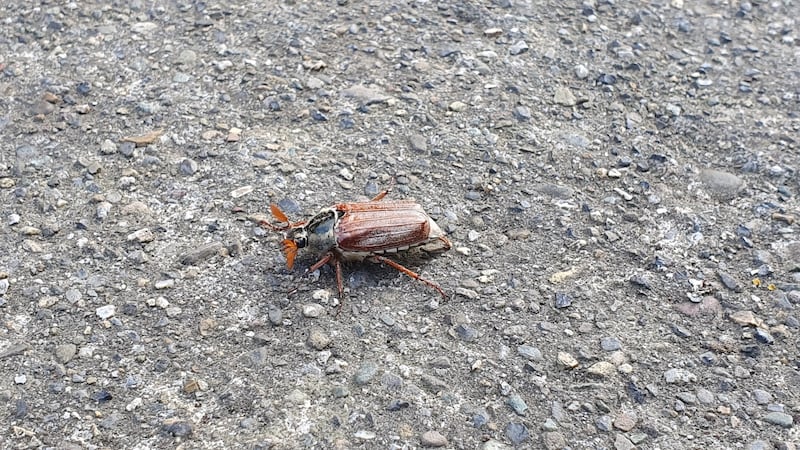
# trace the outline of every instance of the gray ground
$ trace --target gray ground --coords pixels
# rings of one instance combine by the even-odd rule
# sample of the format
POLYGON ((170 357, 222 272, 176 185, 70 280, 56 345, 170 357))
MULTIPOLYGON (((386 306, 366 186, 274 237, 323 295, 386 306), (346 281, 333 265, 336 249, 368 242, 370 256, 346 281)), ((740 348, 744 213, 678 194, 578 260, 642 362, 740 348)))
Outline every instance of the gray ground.
POLYGON ((791 449, 800 446, 800 360, 798 347, 800 294, 800 155, 800 51, 796 0, 741 2, 658 0, 648 2, 386 1, 11 1, 0 4, 0 315, 0 443, 3 448, 476 448, 673 449, 704 448, 791 449), (296 221, 336 202, 360 200, 392 185, 391 199, 414 197, 449 234, 455 249, 435 260, 406 262, 453 295, 449 300, 391 269, 369 264, 346 267, 346 300, 338 317, 334 276, 329 268, 300 279, 316 255, 305 255, 290 272, 279 250, 279 235, 254 225, 275 201, 296 221))

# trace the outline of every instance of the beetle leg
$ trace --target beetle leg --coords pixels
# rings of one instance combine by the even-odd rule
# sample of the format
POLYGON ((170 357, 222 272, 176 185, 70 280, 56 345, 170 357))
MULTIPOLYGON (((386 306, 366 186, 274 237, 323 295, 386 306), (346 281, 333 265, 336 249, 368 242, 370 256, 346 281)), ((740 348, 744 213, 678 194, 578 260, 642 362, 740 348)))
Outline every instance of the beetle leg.
POLYGON ((395 183, 395 179, 393 176, 389 187, 383 191, 379 193, 373 198, 370 201, 372 202, 379 201, 385 197, 392 189, 395 183))
POLYGON ((270 229, 274 231, 283 232, 291 228, 301 227, 306 224, 306 221, 300 221, 292 223, 288 222, 282 226, 277 226, 271 223, 266 220, 259 220, 258 223, 261 227, 270 229))
POLYGON ((303 275, 313 272, 317 270, 329 262, 334 258, 334 254, 332 252, 328 252, 318 261, 316 263, 305 270, 303 275))
POLYGON ((328 252, 318 261, 304 272, 304 276, 319 269, 326 264, 331 263, 335 269, 337 285, 340 301, 337 312, 337 316, 340 312, 344 302, 344 293, 342 271, 340 259, 332 252, 328 252))
POLYGON ((336 278, 339 295, 339 303, 336 314, 337 318, 341 311, 344 303, 344 293, 342 272, 340 259, 334 256, 334 265, 336 274, 336 278))
POLYGON ((379 201, 386 196, 389 192, 389 190, 384 190, 376 195, 375 197, 370 200, 372 202, 379 201))
POLYGON ((405 267, 393 260, 379 255, 374 255, 368 258, 372 262, 386 264, 406 275, 412 278, 420 281, 439 292, 445 300, 448 298, 444 291, 435 283, 425 279, 416 273, 405 267))
MULTIPOLYGON (((324 255, 319 261, 304 271, 302 277, 304 277, 308 274, 317 270, 323 266, 331 260, 335 256, 330 252, 324 255)), ((299 287, 295 287, 287 294, 291 295, 298 291, 299 287)))

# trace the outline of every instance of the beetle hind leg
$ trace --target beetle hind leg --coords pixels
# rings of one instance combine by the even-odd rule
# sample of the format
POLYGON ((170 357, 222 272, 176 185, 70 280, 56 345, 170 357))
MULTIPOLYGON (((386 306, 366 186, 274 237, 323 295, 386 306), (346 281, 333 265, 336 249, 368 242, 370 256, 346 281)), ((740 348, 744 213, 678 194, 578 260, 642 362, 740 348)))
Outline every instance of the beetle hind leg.
POLYGON ((336 315, 338 316, 344 304, 344 289, 342 272, 341 261, 334 252, 328 252, 317 262, 305 270, 303 276, 304 276, 319 269, 326 264, 330 264, 334 267, 339 297, 339 304, 336 315))
POLYGON ((414 272, 393 260, 379 255, 374 255, 368 258, 371 262, 378 263, 383 263, 414 279, 423 283, 440 293, 445 300, 448 298, 446 294, 439 285, 433 282, 423 278, 418 274, 414 272))

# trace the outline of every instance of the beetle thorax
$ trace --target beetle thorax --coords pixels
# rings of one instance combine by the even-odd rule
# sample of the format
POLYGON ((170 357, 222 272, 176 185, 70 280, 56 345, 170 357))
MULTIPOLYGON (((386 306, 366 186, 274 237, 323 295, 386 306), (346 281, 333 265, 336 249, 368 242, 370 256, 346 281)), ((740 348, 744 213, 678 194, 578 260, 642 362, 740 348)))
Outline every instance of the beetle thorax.
POLYGON ((314 216, 305 224, 301 227, 296 228, 290 231, 288 238, 293 239, 297 244, 298 248, 302 248, 306 247, 316 253, 326 252, 336 245, 335 232, 335 225, 338 220, 337 211, 332 208, 326 208, 314 216))

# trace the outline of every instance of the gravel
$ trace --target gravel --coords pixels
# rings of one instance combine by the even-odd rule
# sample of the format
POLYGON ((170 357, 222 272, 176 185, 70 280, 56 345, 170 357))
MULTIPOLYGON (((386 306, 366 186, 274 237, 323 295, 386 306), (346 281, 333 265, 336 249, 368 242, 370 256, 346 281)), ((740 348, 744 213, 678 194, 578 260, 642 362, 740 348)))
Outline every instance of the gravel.
POLYGON ((794 448, 798 425, 800 265, 800 233, 796 5, 791 2, 741 2, 731 8, 709 1, 541 3, 503 0, 463 2, 296 1, 166 2, 30 2, 11 0, 0 3, 0 312, 4 322, 0 339, 0 448, 557 448, 794 448), (454 250, 436 258, 397 257, 408 268, 441 285, 449 299, 391 268, 369 263, 343 265, 343 299, 330 266, 304 273, 321 256, 302 250, 290 271, 280 250, 280 235, 258 221, 277 223, 268 205, 275 204, 295 223, 330 205, 374 197, 390 187, 386 201, 414 198, 452 239, 454 250))

